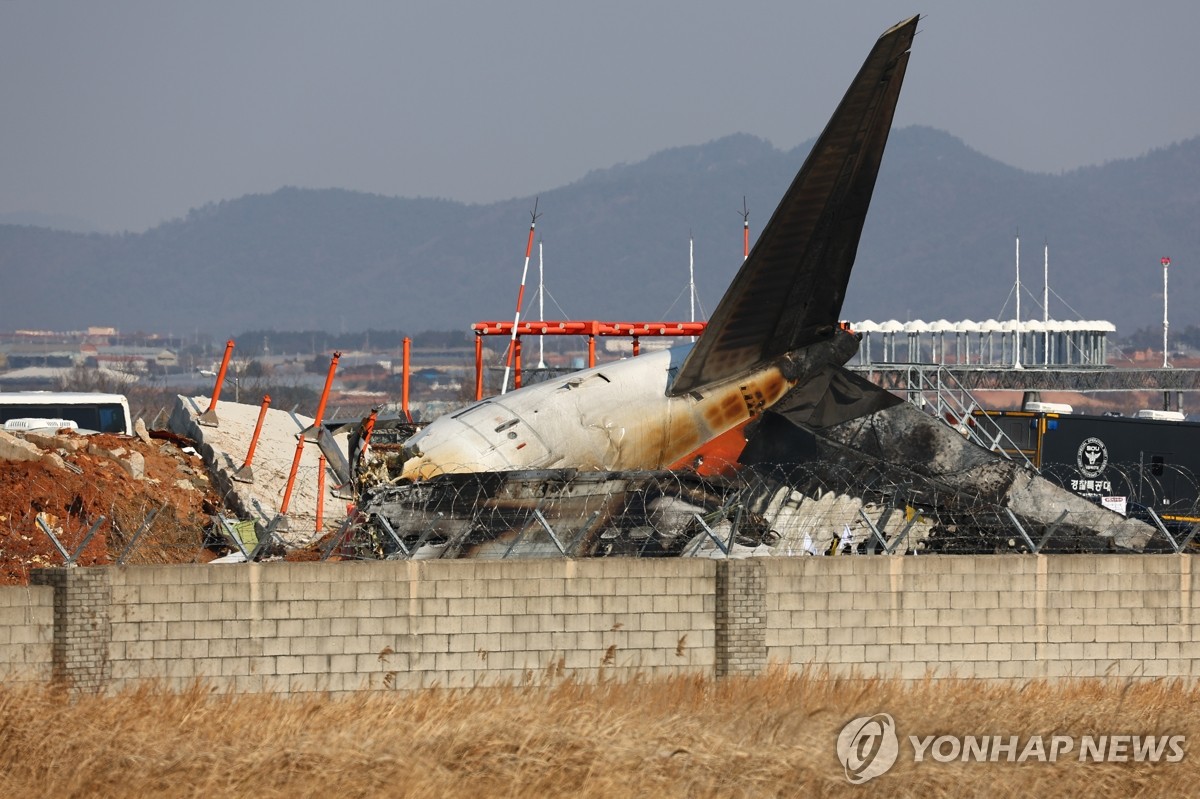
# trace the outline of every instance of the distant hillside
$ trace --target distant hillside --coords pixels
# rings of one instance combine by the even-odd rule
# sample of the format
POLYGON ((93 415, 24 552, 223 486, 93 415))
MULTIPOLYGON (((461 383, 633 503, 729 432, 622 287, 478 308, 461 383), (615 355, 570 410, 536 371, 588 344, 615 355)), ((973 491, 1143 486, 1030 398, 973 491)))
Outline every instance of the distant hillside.
MULTIPOLYGON (((139 235, 78 234, 30 226, 0 225, 0 272, 5 280, 0 327, 77 328, 88 325, 225 336, 249 329, 464 329, 473 321, 512 317, 533 197, 480 206, 433 199, 401 199, 346 191, 287 189, 211 204, 139 235)), ((1124 333, 1161 323, 1161 255, 1173 257, 1172 326, 1200 323, 1200 264, 1200 137, 1132 159, 1057 175, 1027 173, 986 158, 943 132, 917 127, 894 131, 884 162, 843 314, 848 319, 1000 317, 1011 316, 1015 233, 1022 235, 1023 316, 1041 316, 1042 240, 1049 240, 1051 286, 1075 311, 1051 297, 1052 316, 1110 319, 1124 333)), ((540 194, 537 232, 545 242, 547 317, 630 319, 687 318, 688 231, 695 235, 696 280, 709 313, 741 262, 741 209, 744 195, 749 206, 752 237, 761 229, 812 143, 785 153, 750 135, 734 135, 703 145, 665 150, 640 163, 597 170, 569 185, 540 194)), ((530 282, 536 284, 536 247, 530 282)))

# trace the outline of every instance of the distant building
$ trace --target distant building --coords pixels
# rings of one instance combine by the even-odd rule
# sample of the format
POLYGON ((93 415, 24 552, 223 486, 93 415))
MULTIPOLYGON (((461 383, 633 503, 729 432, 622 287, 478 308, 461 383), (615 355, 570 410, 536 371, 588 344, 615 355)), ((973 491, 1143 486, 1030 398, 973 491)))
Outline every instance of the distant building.
POLYGON ((93 361, 97 366, 125 372, 142 373, 150 371, 171 371, 178 367, 177 354, 170 350, 150 347, 110 346, 96 346, 86 345, 81 349, 87 356, 89 362, 93 361))
POLYGON ((28 367, 42 367, 69 368, 83 363, 83 356, 77 346, 55 342, 37 342, 35 343, 15 343, 4 346, 4 352, 10 369, 16 369, 28 367))

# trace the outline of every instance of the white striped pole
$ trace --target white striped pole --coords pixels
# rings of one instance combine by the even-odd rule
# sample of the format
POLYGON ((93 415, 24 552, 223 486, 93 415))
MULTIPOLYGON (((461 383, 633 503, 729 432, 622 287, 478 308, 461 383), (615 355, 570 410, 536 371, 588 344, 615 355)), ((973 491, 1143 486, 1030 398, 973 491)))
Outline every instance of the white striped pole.
POLYGON ((516 306, 516 310, 510 340, 510 344, 507 355, 504 375, 500 394, 506 394, 509 376, 515 352, 517 333, 531 254, 537 216, 537 201, 535 197, 535 207, 531 214, 531 223, 529 229, 523 269, 516 306))

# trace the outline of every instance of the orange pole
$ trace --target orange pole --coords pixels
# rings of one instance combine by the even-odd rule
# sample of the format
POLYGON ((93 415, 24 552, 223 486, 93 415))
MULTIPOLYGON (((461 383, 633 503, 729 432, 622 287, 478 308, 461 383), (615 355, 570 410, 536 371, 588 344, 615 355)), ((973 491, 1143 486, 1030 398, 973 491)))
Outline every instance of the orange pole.
POLYGON ((279 511, 280 515, 286 516, 290 502, 291 495, 301 459, 304 443, 304 436, 298 436, 294 459, 289 474, 282 502, 279 511))
POLYGON ((241 469, 246 469, 250 467, 256 449, 256 445, 259 438, 266 413, 271 402, 269 395, 264 395, 248 452, 244 463, 241 469))
POLYGON ((410 374, 410 364, 411 338, 407 337, 403 338, 402 359, 402 410, 408 422, 413 422, 409 408, 410 374))
POLYGON ((235 344, 234 340, 231 339, 226 342, 226 348, 213 390, 208 412, 214 411, 217 405, 227 370, 235 344))
POLYGON ((313 427, 314 429, 319 428, 323 420, 323 415, 331 388, 337 365, 341 355, 341 351, 335 351, 333 354, 327 377, 319 403, 313 427))
POLYGON ((514 337, 514 359, 515 363, 514 380, 514 388, 520 388, 522 384, 521 357, 521 345, 520 336, 514 337))
POLYGON ((475 396, 475 401, 481 401, 483 394, 483 347, 482 342, 483 338, 482 333, 476 333, 475 348, 475 381, 476 385, 475 396))
POLYGON ((378 408, 373 408, 369 416, 363 422, 361 426, 360 442, 354 451, 350 453, 352 462, 365 456, 368 447, 374 430, 379 410, 378 408))
POLYGON ((634 336, 632 340, 632 344, 633 356, 636 357, 640 354, 640 339, 638 336, 634 336))
POLYGON ((320 534, 323 528, 323 509, 325 485, 325 478, 326 460, 323 454, 319 456, 318 493, 316 508, 316 520, 315 529, 317 534, 320 534))
POLYGON ((596 362, 595 343, 595 339, 598 329, 598 322, 592 321, 590 325, 590 330, 588 336, 588 364, 589 368, 594 367, 596 362))
POLYGON ((378 413, 378 409, 373 409, 366 421, 363 423, 362 438, 361 444, 364 448, 368 446, 374 430, 378 413))

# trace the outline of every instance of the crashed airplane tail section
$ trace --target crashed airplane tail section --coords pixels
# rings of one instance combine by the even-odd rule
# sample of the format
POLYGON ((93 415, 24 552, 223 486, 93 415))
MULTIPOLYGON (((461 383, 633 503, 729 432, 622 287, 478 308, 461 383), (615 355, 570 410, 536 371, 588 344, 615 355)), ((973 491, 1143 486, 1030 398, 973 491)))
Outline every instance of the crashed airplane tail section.
POLYGON ((687 347, 613 363, 512 391, 433 422, 409 441, 409 456, 401 473, 404 480, 421 480, 449 473, 573 467, 603 471, 661 469, 675 463, 771 406, 794 386, 808 382, 829 364, 844 365, 858 348, 858 337, 838 325, 838 317, 890 128, 917 23, 914 17, 886 31, 877 41, 693 349, 687 347))
POLYGON ((677 396, 751 370, 834 335, 903 80, 918 20, 916 16, 889 29, 880 37, 713 314, 705 332, 688 355, 669 391, 677 396))

